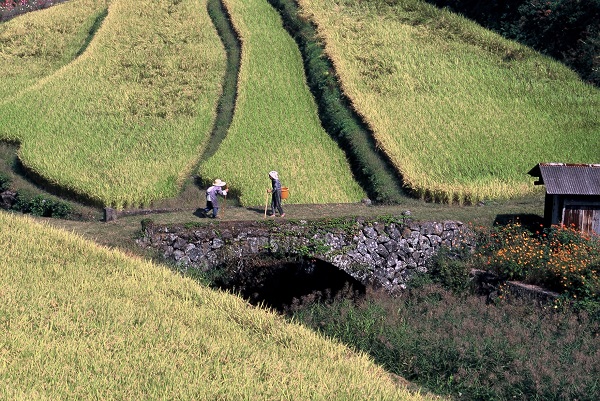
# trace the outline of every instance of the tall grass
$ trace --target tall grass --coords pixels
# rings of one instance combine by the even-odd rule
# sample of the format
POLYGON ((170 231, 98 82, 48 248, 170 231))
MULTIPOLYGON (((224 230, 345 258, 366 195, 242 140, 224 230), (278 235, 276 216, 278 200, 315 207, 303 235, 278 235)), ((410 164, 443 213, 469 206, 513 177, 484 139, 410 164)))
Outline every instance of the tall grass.
MULTIPOLYGON (((108 14, 84 53, 74 61, 32 86, 30 90, 1 104, 0 125, 0 138, 20 142, 19 158, 31 171, 49 181, 98 203, 119 208, 150 204, 153 200, 175 196, 183 180, 197 163, 208 138, 213 123, 225 65, 225 52, 207 14, 205 0, 137 1, 107 0, 108 14)), ((68 19, 86 10, 77 7, 65 8, 67 4, 36 12, 39 18, 51 19, 49 12, 59 8, 68 19)), ((23 16, 16 18, 8 28, 15 27, 23 16)))
POLYGON ((389 371, 403 376, 439 394, 449 394, 457 399, 480 400, 582 400, 597 400, 600 394, 598 379, 600 360, 599 322, 584 313, 579 315, 550 308, 541 308, 527 301, 517 300, 506 301, 499 305, 486 304, 484 299, 473 296, 456 295, 436 285, 426 285, 398 298, 374 297, 358 306, 348 301, 338 301, 330 305, 319 304, 295 312, 295 319, 330 336, 369 354, 389 371))
POLYGON ((600 144, 600 91, 584 83, 568 68, 525 47, 504 39, 459 16, 417 0, 356 2, 352 0, 338 1, 323 0, 311 1, 299 0, 303 13, 315 23, 338 73, 343 90, 351 99, 353 106, 373 130, 377 141, 402 174, 406 183, 418 196, 444 202, 475 202, 482 199, 513 197, 533 192, 534 188, 526 173, 536 163, 555 161, 578 163, 597 163, 600 144))
POLYGON ((264 399, 314 400, 421 400, 426 398, 397 387, 388 375, 363 354, 357 354, 296 324, 290 324, 271 312, 251 307, 241 299, 229 294, 213 291, 151 263, 100 247, 71 233, 54 229, 24 217, 0 212, 0 246, 2 253, 0 276, 0 325, 2 329, 0 355, 0 398, 13 400, 50 399, 107 399, 253 400, 264 399))
POLYGON ((352 176, 348 163, 342 151, 321 127, 317 112, 317 107, 307 86, 300 53, 294 41, 283 28, 279 15, 266 1, 258 0, 224 1, 242 45, 242 53, 238 84, 238 93, 234 117, 227 136, 214 156, 200 166, 199 174, 206 182, 218 177, 228 182, 233 194, 237 195, 243 205, 261 205, 265 200, 266 189, 271 186, 267 175, 270 170, 276 170, 280 173, 283 185, 290 188, 290 203, 334 203, 355 202, 364 197, 364 193, 352 176))

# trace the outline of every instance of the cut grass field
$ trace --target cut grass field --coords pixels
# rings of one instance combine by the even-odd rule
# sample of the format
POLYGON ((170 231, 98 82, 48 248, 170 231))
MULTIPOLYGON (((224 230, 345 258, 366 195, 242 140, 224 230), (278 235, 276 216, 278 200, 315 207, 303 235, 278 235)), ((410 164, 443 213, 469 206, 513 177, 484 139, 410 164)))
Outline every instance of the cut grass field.
POLYGON ((372 130, 379 145, 391 159, 409 187, 421 197, 442 202, 476 202, 482 199, 514 197, 533 192, 526 172, 539 162, 594 163, 600 162, 600 90, 582 83, 574 72, 564 66, 525 47, 504 39, 466 19, 418 0, 391 2, 380 0, 366 2, 322 0, 300 0, 301 12, 316 24, 328 55, 334 63, 342 89, 372 130))
MULTIPOLYGON (((225 52, 206 11, 206 1, 192 0, 167 2, 115 0, 104 2, 108 7, 108 13, 83 53, 62 68, 33 84, 24 93, 1 99, 0 138, 20 143, 19 158, 32 172, 49 182, 98 204, 119 208, 149 204, 154 200, 176 196, 184 179, 188 177, 198 162, 212 128, 225 67, 225 52)), ((90 14, 84 6, 86 1, 74 1, 18 17, 2 25, 7 35, 18 36, 18 27, 33 18, 45 19, 44 23, 59 31, 63 20, 84 13, 90 14), (50 20, 54 13, 65 13, 62 19, 50 20)), ((29 64, 41 69, 46 65, 45 59, 33 57, 29 64)), ((46 40, 39 35, 32 35, 32 41, 42 47, 46 40)))
POLYGON ((247 400, 270 399, 309 400, 416 400, 433 399, 409 392, 363 354, 356 354, 343 345, 330 341, 299 325, 286 322, 276 314, 249 306, 245 301, 230 294, 213 291, 158 265, 95 245, 79 236, 38 223, 29 218, 0 211, 0 247, 3 251, 0 274, 0 324, 3 333, 0 351, 0 398, 15 400, 54 399, 114 399, 247 400))
POLYGON ((334 203, 359 201, 365 194, 353 177, 344 153, 322 128, 317 113, 317 107, 306 83, 301 56, 296 44, 284 29, 279 14, 265 0, 246 0, 242 1, 223 1, 241 43, 241 64, 238 79, 238 94, 232 123, 227 135, 214 156, 200 165, 199 174, 208 184, 218 177, 229 183, 232 195, 237 197, 243 206, 261 205, 265 201, 266 189, 270 188, 269 171, 276 170, 280 173, 283 185, 290 187, 290 203, 334 203))

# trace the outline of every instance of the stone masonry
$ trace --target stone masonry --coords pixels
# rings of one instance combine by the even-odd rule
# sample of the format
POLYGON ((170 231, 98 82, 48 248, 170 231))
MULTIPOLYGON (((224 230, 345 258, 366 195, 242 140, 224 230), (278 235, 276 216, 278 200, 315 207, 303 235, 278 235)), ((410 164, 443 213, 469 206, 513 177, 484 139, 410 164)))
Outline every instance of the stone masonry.
POLYGON ((229 222, 222 221, 186 226, 159 226, 148 220, 143 222, 144 236, 137 241, 140 246, 155 249, 166 258, 184 269, 198 269, 206 271, 225 262, 251 256, 302 257, 318 258, 332 264, 365 284, 380 286, 392 293, 403 290, 412 273, 426 270, 427 262, 442 246, 455 250, 465 247, 474 249, 474 234, 467 226, 457 221, 429 222, 416 222, 402 218, 385 222, 359 218, 350 220, 329 222, 319 221, 301 221, 229 222))

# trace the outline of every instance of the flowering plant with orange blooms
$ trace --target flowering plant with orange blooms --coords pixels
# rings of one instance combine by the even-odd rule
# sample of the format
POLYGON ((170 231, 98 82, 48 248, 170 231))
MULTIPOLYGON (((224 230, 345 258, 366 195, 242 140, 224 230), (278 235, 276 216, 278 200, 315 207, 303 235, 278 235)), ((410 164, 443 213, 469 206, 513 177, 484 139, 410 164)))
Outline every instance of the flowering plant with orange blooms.
POLYGON ((510 279, 520 280, 530 275, 533 271, 538 269, 539 263, 539 254, 535 251, 539 248, 539 244, 530 231, 523 227, 518 223, 502 226, 497 226, 489 232, 483 234, 480 238, 479 256, 483 258, 486 269, 492 270, 503 278, 510 279))
POLYGON ((545 283, 559 291, 568 293, 574 297, 600 299, 600 237, 596 235, 589 235, 576 230, 574 226, 570 227, 553 227, 546 232, 547 244, 550 250, 546 264, 549 282, 545 283))
POLYGON ((534 233, 516 223, 495 228, 482 237, 487 238, 480 245, 478 255, 487 269, 494 272, 504 279, 513 280, 520 280, 539 285, 576 299, 600 300, 600 236, 582 233, 573 227, 553 226, 534 233))

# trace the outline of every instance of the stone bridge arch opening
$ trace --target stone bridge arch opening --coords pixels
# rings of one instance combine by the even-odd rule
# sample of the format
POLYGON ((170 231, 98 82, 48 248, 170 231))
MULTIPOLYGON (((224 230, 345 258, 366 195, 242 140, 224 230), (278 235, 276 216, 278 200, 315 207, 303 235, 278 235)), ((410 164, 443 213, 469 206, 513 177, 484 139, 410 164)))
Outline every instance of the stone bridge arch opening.
POLYGON ((279 258, 257 255, 225 262, 217 267, 212 285, 222 290, 230 291, 239 295, 254 305, 261 305, 275 310, 282 313, 312 302, 330 302, 337 299, 349 299, 355 301, 362 300, 366 293, 366 286, 354 277, 330 263, 318 258, 299 257, 279 258))

